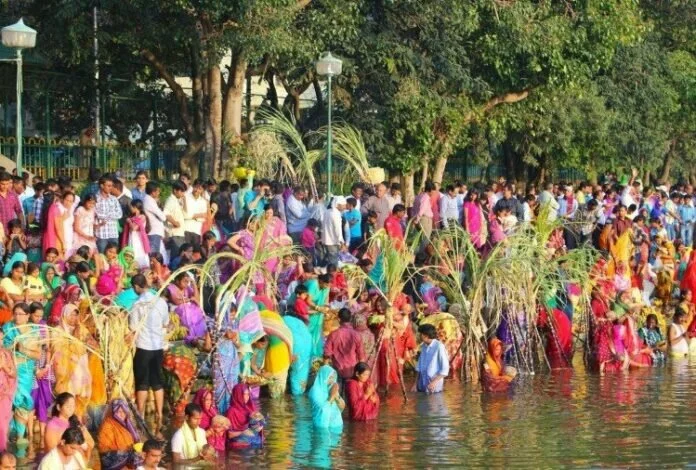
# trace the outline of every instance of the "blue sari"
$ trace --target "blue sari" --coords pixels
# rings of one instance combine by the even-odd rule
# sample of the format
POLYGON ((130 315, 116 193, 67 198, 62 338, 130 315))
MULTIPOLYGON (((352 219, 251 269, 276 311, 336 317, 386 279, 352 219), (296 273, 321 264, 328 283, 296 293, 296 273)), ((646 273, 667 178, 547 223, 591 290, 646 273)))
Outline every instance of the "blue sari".
POLYGON ((291 363, 289 373, 290 392, 294 396, 301 395, 305 392, 311 366, 312 338, 306 324, 295 316, 287 315, 282 318, 293 335, 293 353, 295 360, 291 363))
MULTIPOLYGON (((14 414, 10 426, 10 435, 15 435, 19 438, 24 438, 26 431, 27 419, 34 409, 34 401, 31 394, 35 376, 35 361, 23 353, 19 352, 16 348, 19 344, 15 344, 18 337, 21 333, 13 321, 4 325, 3 330, 4 335, 3 344, 4 348, 14 350, 17 372, 17 386, 13 401, 14 414)), ((39 333, 35 325, 28 325, 28 331, 36 334, 36 340, 39 340, 39 333)), ((27 339, 21 341, 26 343, 27 339)))
POLYGON ((139 296, 135 292, 132 287, 122 291, 122 292, 118 294, 114 300, 115 304, 127 310, 131 310, 135 302, 138 300, 139 296))
POLYGON ((343 422, 341 414, 341 410, 335 401, 329 401, 331 387, 337 382, 337 373, 330 365, 324 365, 319 370, 317 374, 313 385, 309 392, 309 398, 311 403, 313 424, 316 428, 329 429, 336 432, 340 432, 343 427, 343 422))

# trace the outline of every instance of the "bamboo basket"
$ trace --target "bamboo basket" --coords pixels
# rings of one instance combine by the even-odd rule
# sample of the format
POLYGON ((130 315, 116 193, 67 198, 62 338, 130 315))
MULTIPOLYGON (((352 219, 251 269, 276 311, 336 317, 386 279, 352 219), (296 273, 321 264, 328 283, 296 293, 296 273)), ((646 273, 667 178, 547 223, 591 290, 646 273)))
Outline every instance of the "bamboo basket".
POLYGON ((376 185, 386 180, 386 174, 384 169, 380 167, 370 167, 367 171, 368 178, 370 183, 376 185))

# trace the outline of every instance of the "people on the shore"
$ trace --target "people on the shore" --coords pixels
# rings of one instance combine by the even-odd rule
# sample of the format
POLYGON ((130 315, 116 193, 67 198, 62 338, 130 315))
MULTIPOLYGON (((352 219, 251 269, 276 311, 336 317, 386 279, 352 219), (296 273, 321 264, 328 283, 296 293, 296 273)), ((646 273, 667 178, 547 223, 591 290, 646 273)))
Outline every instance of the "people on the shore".
POLYGON ((412 207, 397 183, 352 184, 349 198, 256 178, 251 170, 236 182, 193 180, 186 174, 171 185, 171 195, 164 200, 169 185, 152 181, 141 170, 130 198, 127 186, 114 175, 93 173, 88 187, 78 199, 71 180, 62 177, 31 188, 0 175, 0 247, 4 275, 0 283, 0 323, 3 333, 0 354, 0 450, 12 437, 32 439, 35 427, 50 458, 75 463, 71 450, 79 439, 71 426, 83 434, 82 460, 89 457, 91 435, 82 426, 106 410, 97 440, 103 468, 136 467, 157 468, 163 447, 151 442, 138 451, 146 425, 155 437, 165 440, 169 423, 178 429, 172 447, 175 461, 193 463, 233 449, 261 447, 268 424, 262 412, 264 388, 271 397, 309 395, 314 426, 340 431, 344 417, 365 422, 379 417, 380 394, 415 379, 414 391, 437 394, 466 371, 481 379, 485 392, 513 391, 521 354, 537 369, 570 369, 580 337, 586 338, 588 365, 602 373, 626 373, 696 354, 696 311, 691 292, 696 286, 696 256, 691 246, 696 215, 693 192, 680 184, 655 189, 628 184, 548 183, 542 192, 502 178, 489 185, 425 182, 412 207), (539 263, 558 263, 555 289, 522 313, 504 305, 500 323, 472 326, 466 322, 471 265, 504 262, 512 253, 515 237, 533 231, 544 244, 539 263), (575 264, 582 259, 597 260, 586 286, 573 279, 575 264), (395 288, 394 264, 405 263, 400 286, 395 288), (26 221, 14 201, 21 196, 30 210, 26 221), (464 356, 472 342, 480 355, 464 356), (450 276, 458 289, 443 285, 450 276))

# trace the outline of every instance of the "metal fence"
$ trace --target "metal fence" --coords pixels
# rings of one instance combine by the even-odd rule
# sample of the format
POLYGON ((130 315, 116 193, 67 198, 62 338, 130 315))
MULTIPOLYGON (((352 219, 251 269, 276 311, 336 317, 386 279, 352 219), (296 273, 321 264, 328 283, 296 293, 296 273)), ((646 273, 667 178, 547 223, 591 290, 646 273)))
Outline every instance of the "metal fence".
MULTIPOLYGON (((27 171, 45 178, 67 175, 76 180, 85 180, 90 167, 95 167, 104 172, 115 172, 128 179, 133 178, 136 172, 140 170, 156 171, 157 179, 170 179, 178 170, 179 159, 185 150, 183 146, 151 148, 145 146, 108 144, 101 146, 81 146, 75 142, 60 140, 47 140, 39 138, 25 138, 23 146, 23 166, 27 171)), ((10 159, 15 161, 17 149, 16 139, 11 137, 0 137, 0 153, 10 159)))

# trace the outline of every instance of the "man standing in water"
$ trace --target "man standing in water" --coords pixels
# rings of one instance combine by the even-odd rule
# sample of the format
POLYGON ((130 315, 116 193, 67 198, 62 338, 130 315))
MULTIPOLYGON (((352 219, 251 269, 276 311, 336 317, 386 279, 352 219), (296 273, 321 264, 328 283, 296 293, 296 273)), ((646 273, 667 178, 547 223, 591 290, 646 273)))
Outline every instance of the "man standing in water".
POLYGON ((418 330, 421 336, 423 343, 419 359, 416 368, 417 376, 416 381, 413 387, 413 391, 424 392, 429 394, 442 392, 445 378, 449 375, 449 358, 445 346, 437 339, 437 333, 436 328, 432 325, 426 324, 420 326, 418 330))

